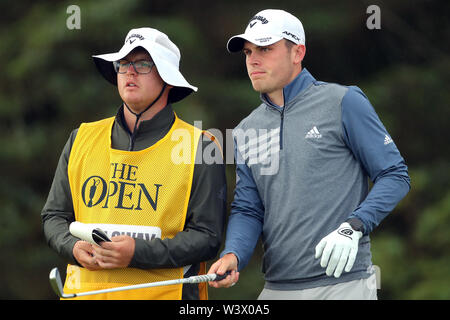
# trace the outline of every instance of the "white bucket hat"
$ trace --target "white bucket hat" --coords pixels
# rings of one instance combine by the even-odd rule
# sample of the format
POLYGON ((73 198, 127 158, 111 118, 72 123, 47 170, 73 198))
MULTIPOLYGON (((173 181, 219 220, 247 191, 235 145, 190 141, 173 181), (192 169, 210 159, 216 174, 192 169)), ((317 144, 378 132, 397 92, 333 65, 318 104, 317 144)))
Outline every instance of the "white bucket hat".
POLYGON ((305 35, 303 26, 300 20, 291 14, 283 10, 273 9, 267 9, 257 13, 249 22, 247 27, 244 33, 230 38, 227 44, 227 48, 229 52, 237 52, 242 50, 245 42, 248 41, 259 46, 265 46, 270 45, 284 39, 290 40, 296 44, 305 44, 305 35))
POLYGON ((143 47, 150 55, 163 81, 169 85, 173 86, 169 93, 169 102, 176 102, 183 99, 194 91, 197 91, 197 87, 190 85, 179 71, 179 64, 181 56, 178 47, 169 39, 167 35, 153 28, 144 27, 130 30, 127 35, 123 46, 118 52, 93 56, 94 61, 101 74, 112 84, 117 85, 117 74, 113 66, 113 62, 121 59, 128 55, 132 50, 138 47, 143 47))

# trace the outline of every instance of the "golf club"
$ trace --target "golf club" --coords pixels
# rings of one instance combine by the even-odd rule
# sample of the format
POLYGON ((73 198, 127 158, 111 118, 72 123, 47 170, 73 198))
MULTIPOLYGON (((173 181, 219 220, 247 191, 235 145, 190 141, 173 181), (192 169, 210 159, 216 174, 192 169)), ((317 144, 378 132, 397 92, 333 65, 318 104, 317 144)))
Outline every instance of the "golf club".
POLYGON ((49 275, 50 284, 55 293, 61 298, 68 299, 83 296, 105 293, 146 288, 169 285, 180 284, 192 284, 205 282, 212 281, 219 281, 225 279, 227 275, 231 274, 231 271, 226 272, 224 275, 212 274, 207 274, 203 275, 193 276, 186 278, 163 281, 139 284, 135 285, 125 286, 91 291, 76 293, 67 294, 63 292, 63 287, 60 275, 58 268, 54 267, 51 271, 49 275))

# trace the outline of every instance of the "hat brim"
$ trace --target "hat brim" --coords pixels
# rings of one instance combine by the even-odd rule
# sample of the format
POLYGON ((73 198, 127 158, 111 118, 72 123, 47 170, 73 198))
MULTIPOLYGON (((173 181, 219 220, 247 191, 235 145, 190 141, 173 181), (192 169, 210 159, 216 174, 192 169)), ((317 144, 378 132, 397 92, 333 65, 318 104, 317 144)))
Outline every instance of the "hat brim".
POLYGON ((164 56, 173 53, 161 46, 158 48, 147 47, 144 45, 139 44, 134 46, 124 46, 119 52, 92 56, 98 70, 107 81, 114 85, 117 85, 117 74, 114 69, 113 62, 124 58, 134 49, 138 47, 143 47, 149 54, 153 60, 158 71, 163 81, 172 87, 169 93, 168 101, 172 103, 179 101, 183 99, 193 92, 198 90, 197 87, 190 85, 179 71, 177 67, 167 61, 164 56))
POLYGON ((283 37, 271 35, 266 35, 266 36, 247 34, 243 34, 237 35, 230 38, 227 43, 227 50, 232 53, 234 52, 238 52, 242 50, 246 41, 248 41, 258 46, 265 46, 273 44, 283 39, 283 37))

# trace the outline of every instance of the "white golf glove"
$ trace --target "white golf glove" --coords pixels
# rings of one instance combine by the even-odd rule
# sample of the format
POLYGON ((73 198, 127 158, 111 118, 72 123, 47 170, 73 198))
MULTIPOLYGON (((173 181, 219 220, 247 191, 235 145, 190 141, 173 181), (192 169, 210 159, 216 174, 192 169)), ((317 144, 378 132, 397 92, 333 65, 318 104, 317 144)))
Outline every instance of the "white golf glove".
POLYGON ((330 233, 319 242, 315 249, 315 257, 316 259, 322 256, 320 263, 321 267, 326 268, 326 274, 330 277, 334 272, 334 277, 339 278, 345 266, 345 272, 349 272, 352 268, 358 251, 359 240, 362 236, 362 232, 353 230, 349 223, 345 222, 340 225, 338 229, 330 233))

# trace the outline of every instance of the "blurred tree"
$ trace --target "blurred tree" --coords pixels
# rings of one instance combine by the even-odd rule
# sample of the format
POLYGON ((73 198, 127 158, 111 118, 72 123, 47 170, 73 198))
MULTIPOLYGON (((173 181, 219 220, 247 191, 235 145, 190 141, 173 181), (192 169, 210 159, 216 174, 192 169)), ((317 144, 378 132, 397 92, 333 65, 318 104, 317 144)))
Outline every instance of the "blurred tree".
MULTIPOLYGON (((182 53, 181 68, 189 81, 200 88, 198 93, 175 105, 176 112, 190 123, 201 119, 203 129, 216 128, 223 132, 234 127, 261 102, 247 79, 243 55, 227 53, 225 45, 230 36, 242 32, 251 15, 265 8, 282 8, 298 16, 305 26, 307 53, 304 64, 317 79, 345 84, 356 84, 365 91, 409 165, 412 182, 412 191, 372 235, 373 262, 381 268, 381 299, 450 299, 449 280, 450 172, 448 141, 449 133, 450 70, 449 47, 450 30, 448 19, 443 13, 449 12, 449 1, 408 0, 378 1, 381 12, 381 30, 370 30, 366 28, 367 8, 372 1, 323 1, 317 2, 292 0, 272 1, 193 1, 187 2, 167 0, 94 1, 80 0, 76 3, 81 9, 81 30, 66 27, 67 9, 72 1, 38 1, 0 2, 0 41, 0 56, 3 66, 0 81, 0 164, 2 171, 0 182, 0 246, 3 275, 0 279, 0 299, 55 299, 48 284, 48 272, 54 265, 64 270, 64 263, 46 246, 41 227, 40 212, 45 202, 60 152, 71 131, 82 122, 90 121, 114 114, 121 102, 115 88, 102 79, 92 62, 91 55, 115 51, 121 46, 127 31, 133 27, 151 26, 166 32, 179 47, 182 53), (27 290, 23 289, 23 280, 28 282, 27 290)), ((256 299, 264 283, 260 269, 262 249, 259 244, 250 264, 241 274, 241 281, 232 289, 210 289, 210 299, 256 299)), ((233 165, 227 165, 229 203, 232 199, 235 181, 233 165)))

